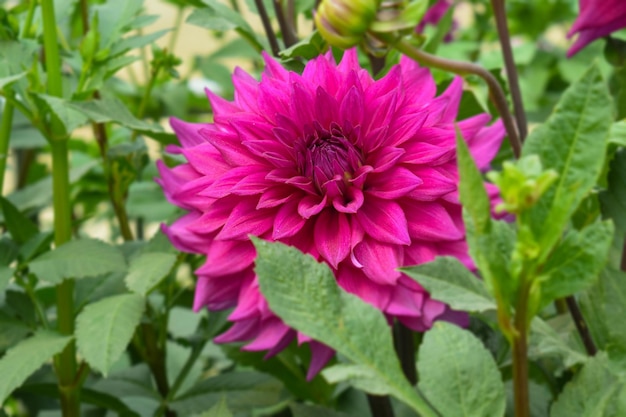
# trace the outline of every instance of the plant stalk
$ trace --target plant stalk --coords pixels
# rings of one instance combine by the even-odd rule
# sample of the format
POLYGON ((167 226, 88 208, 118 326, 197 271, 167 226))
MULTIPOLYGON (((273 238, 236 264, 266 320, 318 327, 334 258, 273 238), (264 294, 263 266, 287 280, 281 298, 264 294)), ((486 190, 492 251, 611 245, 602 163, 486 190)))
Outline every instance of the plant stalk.
POLYGON ((272 51, 272 54, 278 58, 280 49, 276 36, 271 26, 270 20, 262 0, 255 0, 255 4, 260 17, 269 43, 272 51))
POLYGON ((510 35, 507 23, 505 5, 505 0, 491 0, 492 6, 501 47, 510 91, 513 104, 514 113, 521 142, 527 137, 527 124, 519 82, 517 70, 515 63, 510 40, 510 35))
POLYGON ((416 365, 415 345, 413 335, 413 331, 396 320, 393 327, 393 334, 394 346, 404 374, 411 384, 411 385, 415 385, 418 380, 416 365))
MULTIPOLYGON (((64 126, 56 116, 52 115, 50 123, 50 133, 48 137, 52 152, 53 197, 55 244, 58 247, 71 240, 71 207, 69 195, 69 168, 67 138, 64 126)), ((63 417, 80 417, 79 387, 75 383, 77 367, 75 343, 72 341, 55 359, 56 370, 59 381, 59 390, 61 398, 62 413, 63 417)), ((44 42, 48 88, 48 94, 61 98, 63 91, 61 72, 61 63, 57 41, 56 30, 56 24, 53 0, 41 0, 43 20, 44 42)), ((65 278, 56 288, 57 314, 58 329, 61 334, 72 335, 74 331, 74 280, 65 278)))
POLYGON ((514 395, 514 403, 515 417, 530 417, 530 409, 528 379, 527 337, 528 333, 527 316, 528 299, 530 288, 530 284, 526 282, 522 284, 520 295, 516 308, 514 322, 516 333, 513 337, 512 346, 513 375, 514 395))
MULTIPOLYGON (((0 195, 3 195, 5 173, 9 150, 9 146, 14 110, 14 106, 6 99, 0 123, 0 195)), ((13 95, 12 92, 7 92, 7 94, 13 95)))
POLYGON ((388 396, 382 396, 367 394, 368 402, 372 417, 394 417, 394 412, 390 400, 388 396))
POLYGON ((283 2, 283 0, 273 0, 273 4, 281 32, 285 47, 289 47, 298 42, 297 37, 295 33, 295 28, 291 25, 291 21, 286 17, 283 2))
POLYGON ((378 39, 395 48, 399 51, 423 65, 449 71, 462 76, 464 75, 471 74, 481 77, 487 84, 489 88, 491 98, 504 124, 511 147, 516 158, 520 157, 521 151, 521 143, 512 114, 509 110, 507 101, 504 93, 498 82, 492 74, 484 68, 478 65, 468 62, 457 61, 443 58, 429 54, 415 47, 407 42, 389 35, 376 33, 378 39))
POLYGON ((588 327, 574 296, 568 296, 565 300, 571 315, 576 327, 585 347, 586 351, 589 356, 595 356, 597 352, 597 348, 594 342, 588 327))

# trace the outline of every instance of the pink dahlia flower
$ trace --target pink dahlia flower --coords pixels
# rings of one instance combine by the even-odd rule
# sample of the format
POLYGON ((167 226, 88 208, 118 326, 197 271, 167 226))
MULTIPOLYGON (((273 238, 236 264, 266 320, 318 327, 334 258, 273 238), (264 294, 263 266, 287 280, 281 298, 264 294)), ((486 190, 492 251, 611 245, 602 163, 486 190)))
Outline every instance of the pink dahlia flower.
MULTIPOLYGON (((453 0, 438 0, 434 5, 429 8, 423 17, 416 29, 417 33, 423 33, 424 30, 427 24, 428 25, 436 26, 446 14, 450 8, 453 4, 453 0)), ((456 24, 457 23, 453 22, 451 30, 446 35, 444 39, 445 42, 450 42, 452 39, 452 31, 456 28, 456 24)))
MULTIPOLYGON (((300 343, 310 342, 313 355, 308 377, 314 376, 334 353, 329 348, 287 327, 269 308, 260 292, 253 268, 256 253, 248 235, 289 244, 331 266, 339 285, 417 332, 429 329, 436 318, 465 323, 466 316, 431 298, 419 284, 397 271, 398 267, 432 261, 438 255, 454 255, 470 267, 457 189, 458 178, 455 153, 455 122, 462 91, 462 79, 456 78, 444 93, 437 97, 435 84, 428 70, 405 58, 384 77, 376 82, 358 63, 355 50, 349 50, 338 66, 329 53, 308 62, 302 75, 287 71, 269 56, 265 56, 266 68, 259 83, 239 68, 234 74, 235 97, 233 103, 208 93, 214 114, 213 124, 190 124, 173 118, 171 123, 183 146, 168 148, 169 152, 183 155, 187 162, 172 169, 159 162, 160 182, 169 201, 188 211, 186 215, 163 229, 179 250, 206 255, 206 263, 196 271, 198 278, 193 309, 219 310, 234 307, 229 319, 233 324, 216 342, 247 342, 244 350, 280 352, 296 337, 300 343)), ((500 122, 487 126, 491 116, 482 114, 457 123, 479 166, 485 169, 497 151, 504 134, 500 122)))
POLYGON ((568 58, 572 56, 596 39, 607 36, 613 32, 626 27, 626 0, 579 0, 579 14, 572 27, 567 35, 569 39, 578 33, 578 37, 567 53, 568 58))

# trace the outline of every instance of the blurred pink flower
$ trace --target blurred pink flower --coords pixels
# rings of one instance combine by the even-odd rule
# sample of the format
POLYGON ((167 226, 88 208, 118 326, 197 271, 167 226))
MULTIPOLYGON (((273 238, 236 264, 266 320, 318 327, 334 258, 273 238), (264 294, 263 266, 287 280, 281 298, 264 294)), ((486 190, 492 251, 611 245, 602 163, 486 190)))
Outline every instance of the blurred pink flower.
POLYGON ((569 39, 578 33, 578 37, 567 53, 568 58, 572 56, 596 39, 607 36, 613 32, 626 27, 626 0, 579 0, 579 14, 572 27, 567 34, 569 39))
MULTIPOLYGON (((453 0, 438 0, 434 5, 429 8, 418 25, 416 29, 417 33, 423 33, 424 30, 427 24, 428 25, 436 26, 446 14, 450 8, 453 4, 453 0)), ((446 35, 444 39, 445 42, 450 42, 452 39, 452 32, 456 27, 456 22, 453 22, 451 29, 446 35)))
MULTIPOLYGON (((174 119, 170 120, 182 146, 168 148, 169 152, 182 155, 188 161, 171 169, 159 161, 160 183, 169 201, 186 210, 187 214, 163 230, 179 250, 206 255, 206 263, 196 271, 198 278, 193 309, 218 310, 235 307, 229 318, 233 327, 215 339, 219 342, 246 341, 245 350, 279 353, 297 336, 299 342, 310 342, 313 354, 308 377, 315 375, 333 354, 332 350, 287 327, 269 308, 260 292, 253 269, 255 250, 247 235, 289 244, 331 266, 340 286, 417 331, 429 329, 437 318, 464 324, 467 315, 450 310, 446 305, 430 298, 427 292, 413 280, 397 271, 398 267, 431 261, 438 255, 454 255, 470 268, 457 189, 458 178, 455 153, 455 124, 462 91, 462 80, 456 77, 444 93, 437 97, 435 84, 428 70, 405 58, 377 82, 359 66, 355 50, 349 50, 337 66, 329 53, 308 62, 302 75, 287 71, 266 54, 266 68, 259 83, 239 68, 234 74, 235 97, 233 103, 207 92, 215 115, 213 124, 193 124, 174 119)), ((457 123, 479 166, 485 170, 498 149, 504 134, 500 121, 488 126, 490 115, 481 114, 457 123)))

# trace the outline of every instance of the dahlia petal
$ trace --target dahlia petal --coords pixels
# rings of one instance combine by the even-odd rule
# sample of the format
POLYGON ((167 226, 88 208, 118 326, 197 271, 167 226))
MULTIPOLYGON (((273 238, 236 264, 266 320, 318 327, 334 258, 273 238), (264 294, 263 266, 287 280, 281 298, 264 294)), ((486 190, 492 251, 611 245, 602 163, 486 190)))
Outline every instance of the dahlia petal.
POLYGON ((214 178, 227 172, 230 166, 222 160, 221 154, 219 152, 214 146, 206 142, 191 148, 183 149, 182 153, 188 161, 191 166, 199 173, 206 176, 214 178))
POLYGON ((412 239, 416 239, 433 241, 448 240, 458 240, 464 238, 464 232, 458 228, 448 212, 441 204, 428 202, 417 202, 404 199, 403 204, 408 223, 409 233, 412 239))
POLYGON ((336 100, 325 91, 322 87, 318 87, 316 91, 314 106, 316 114, 315 119, 323 126, 330 126, 336 118, 336 116, 339 112, 339 105, 336 100))
POLYGON ((348 187, 345 196, 335 197, 332 202, 334 207, 338 212, 345 213, 356 213, 360 209, 364 202, 364 195, 360 188, 353 187, 348 187))
POLYGON ((422 316, 422 307, 424 303, 425 291, 413 291, 398 283, 394 290, 388 306, 384 312, 395 316, 418 317, 422 316))
POLYGON ((388 146, 376 150, 376 151, 370 153, 368 158, 367 163, 373 167, 373 172, 382 172, 396 165, 399 159, 403 156, 406 151, 404 149, 388 146))
POLYGON ((243 283, 242 283, 238 299, 237 306, 227 318, 231 321, 239 321, 248 319, 253 317, 258 316, 258 312, 261 296, 256 279, 251 279, 243 283))
POLYGON ((234 167, 238 166, 255 165, 259 164, 260 160, 249 152, 246 147, 241 144, 237 134, 233 134, 225 132, 216 132, 206 129, 202 129, 198 132, 221 153, 223 160, 234 167))
POLYGON ((401 207, 397 203, 368 196, 368 204, 363 205, 357 214, 358 219, 366 233, 378 241, 394 244, 405 245, 409 245, 411 241, 409 236, 406 216, 401 207))
POLYGON ((276 240, 284 239, 284 238, 292 236, 299 232, 307 221, 298 213, 297 208, 299 204, 298 200, 293 200, 281 206, 275 216, 272 238, 276 240))
POLYGON ((252 339, 259 331, 258 327, 260 319, 257 317, 249 319, 235 322, 227 331, 218 336, 213 339, 214 342, 219 344, 223 343, 238 342, 252 339))
POLYGON ((457 182, 443 174, 444 170, 436 168, 425 167, 414 170, 414 174, 422 180, 422 184, 413 190, 409 195, 412 199, 422 201, 433 201, 444 196, 457 189, 457 182))
POLYGON ((249 240, 243 241, 226 240, 228 241, 213 240, 206 253, 207 257, 206 261, 203 266, 197 269, 196 273, 200 275, 209 275, 214 276, 232 274, 243 270, 252 266, 256 253, 253 245, 249 240))
POLYGON ((387 307, 391 299, 393 288, 392 286, 378 283, 368 278, 361 269, 342 264, 336 274, 338 285, 348 292, 355 295, 380 310, 384 311, 387 307))
POLYGON ((304 219, 308 219, 314 215, 320 213, 327 204, 327 196, 320 197, 319 195, 308 195, 299 200, 297 211, 304 219))
POLYGON ((329 347, 321 343, 312 340, 309 344, 311 351, 311 360, 308 371, 306 377, 307 381, 311 381, 315 377, 334 355, 335 351, 329 347))
POLYGON ((402 71, 402 77, 406 98, 406 102, 411 103, 429 103, 435 96, 437 88, 435 82, 428 69, 429 68, 421 67, 412 59, 402 55, 400 62, 400 67, 402 71))
POLYGON ((279 79, 277 80, 287 81, 289 74, 287 70, 278 62, 270 55, 266 52, 264 50, 261 54, 265 63, 265 67, 264 74, 272 78, 279 79))
POLYGON ((291 200, 297 198, 298 194, 293 192, 294 191, 288 188, 289 187, 276 186, 266 189, 260 196, 256 209, 269 208, 278 206, 291 200))
POLYGON ((439 146, 420 141, 410 141, 405 144, 404 148, 406 152, 401 159, 402 162, 407 164, 436 165, 451 160, 455 155, 455 150, 452 148, 439 146))
POLYGON ((349 255, 351 247, 350 236, 351 236, 350 227, 348 220, 344 214, 338 214, 331 210, 325 210, 320 213, 316 221, 314 231, 314 238, 316 247, 320 255, 334 268, 349 255))
POLYGON ((206 251, 211 242, 206 235, 201 234, 188 226, 192 224, 199 218, 200 213, 196 212, 191 212, 176 220, 171 226, 163 225, 161 228, 164 234, 166 234, 176 249, 184 252, 193 253, 203 252, 206 251))
MULTIPOLYGON (((213 198, 222 198, 232 193, 236 185, 244 181, 248 181, 248 178, 251 176, 258 181, 264 180, 267 173, 265 172, 259 172, 258 167, 252 166, 241 166, 233 168, 217 178, 215 180, 210 186, 199 192, 200 195, 213 198)), ((264 186, 262 189, 267 188, 267 182, 265 181, 260 184, 264 186)))
POLYGON ((340 119, 350 121, 353 126, 359 125, 362 123, 363 113, 363 98, 362 93, 356 86, 352 86, 341 102, 339 111, 340 119))
POLYGON ((194 295, 193 310, 197 312, 204 307, 210 310, 221 310, 232 307, 236 305, 241 286, 244 281, 252 278, 255 275, 251 267, 243 272, 239 272, 231 275, 219 276, 199 276, 197 281, 195 294, 194 295))
MULTIPOLYGON (((205 89, 208 98, 214 115, 214 119, 218 121, 224 116, 228 119, 232 114, 242 112, 242 110, 235 104, 215 94, 208 89, 205 89)), ((189 145, 183 145, 186 147, 189 145)), ((177 134, 179 133, 175 130, 177 134)))
POLYGON ((252 342, 242 347, 242 350, 247 351, 258 351, 270 349, 275 346, 286 336, 290 329, 280 319, 276 318, 275 319, 265 320, 261 323, 261 327, 258 334, 252 342))
POLYGON ((397 167, 384 173, 371 177, 368 189, 368 193, 382 199, 392 200, 403 196, 415 189, 423 183, 421 179, 409 170, 401 167, 397 167))
POLYGON ((216 239, 224 240, 235 239, 244 239, 249 235, 260 236, 272 228, 273 224, 272 210, 266 209, 256 210, 257 201, 253 199, 245 199, 240 202, 233 210, 226 223, 216 237, 216 239))
POLYGON ((488 170, 490 161, 495 157, 500 147, 505 134, 505 130, 501 121, 499 120, 492 125, 482 129, 474 136, 467 141, 472 156, 478 168, 482 171, 488 170))
POLYGON ((259 85, 258 81, 239 67, 236 67, 232 79, 235 93, 234 96, 235 102, 241 109, 252 112, 257 112, 258 107, 257 100, 259 85))
POLYGON ((393 285, 402 274, 395 268, 403 264, 403 254, 401 249, 397 245, 393 245, 382 243, 370 238, 366 238, 354 247, 354 254, 359 263, 363 266, 362 271, 368 278, 377 283, 388 285, 393 285))
POLYGON ((441 98, 447 98, 446 105, 445 109, 441 117, 440 122, 450 123, 454 123, 456 118, 462 95, 463 85, 463 80, 460 76, 456 76, 453 80, 448 87, 440 97, 441 98))
POLYGON ((169 120, 170 124, 182 146, 186 148, 191 147, 205 143, 207 141, 199 134, 199 130, 203 127, 207 127, 204 124, 188 123, 174 117, 171 117, 169 120))

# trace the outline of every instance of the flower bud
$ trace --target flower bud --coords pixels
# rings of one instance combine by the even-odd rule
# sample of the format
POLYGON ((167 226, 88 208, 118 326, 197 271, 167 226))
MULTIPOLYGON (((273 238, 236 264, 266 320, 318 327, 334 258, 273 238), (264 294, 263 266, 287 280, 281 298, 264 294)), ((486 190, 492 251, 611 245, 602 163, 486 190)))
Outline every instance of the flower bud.
POLYGON ((377 11, 380 4, 380 0, 323 0, 317 10, 315 17, 315 23, 321 35, 330 45, 345 49, 359 44, 364 35, 376 17, 377 11))

